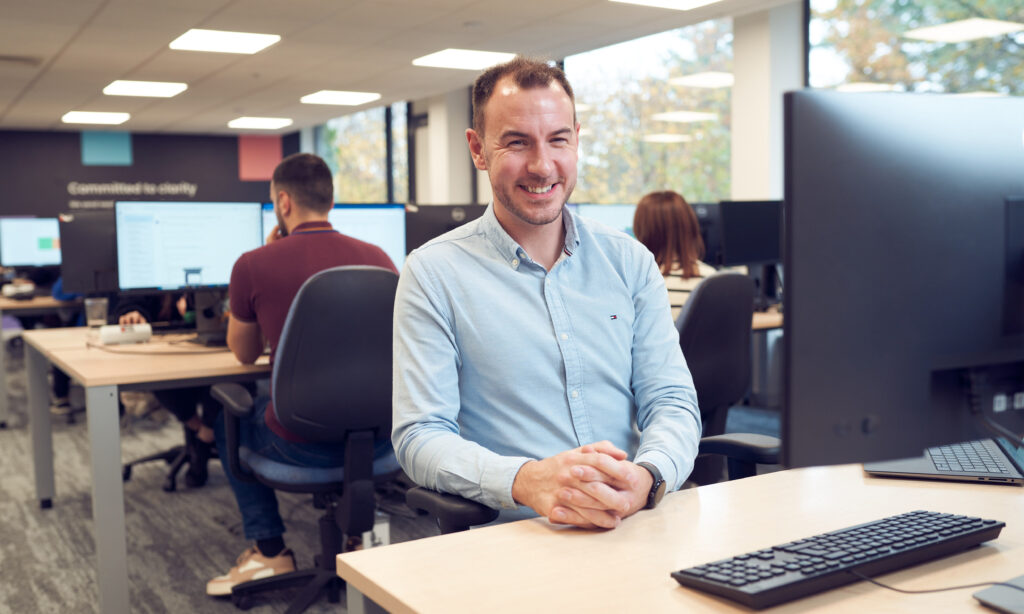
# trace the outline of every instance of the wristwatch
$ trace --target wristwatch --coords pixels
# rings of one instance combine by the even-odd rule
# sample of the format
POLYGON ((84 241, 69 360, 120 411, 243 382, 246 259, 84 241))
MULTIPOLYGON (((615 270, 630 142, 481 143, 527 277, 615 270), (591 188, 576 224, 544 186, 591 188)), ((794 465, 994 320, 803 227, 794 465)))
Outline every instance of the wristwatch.
POLYGON ((652 509, 656 507, 665 494, 667 486, 659 470, 653 464, 646 462, 639 462, 637 465, 647 470, 652 476, 653 480, 651 488, 648 494, 647 501, 644 509, 652 509))

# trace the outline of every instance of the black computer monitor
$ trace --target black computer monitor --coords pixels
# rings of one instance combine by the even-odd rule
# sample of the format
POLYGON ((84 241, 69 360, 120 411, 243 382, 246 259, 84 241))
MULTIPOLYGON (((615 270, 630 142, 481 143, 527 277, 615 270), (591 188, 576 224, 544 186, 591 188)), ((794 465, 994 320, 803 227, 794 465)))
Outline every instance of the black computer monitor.
POLYGON ((704 263, 718 267, 721 263, 721 227, 720 208, 718 203, 690 203, 698 220, 700 234, 705 247, 705 253, 702 259, 704 263))
POLYGON ((782 201, 723 201, 719 204, 720 212, 721 251, 720 265, 726 266, 775 264, 781 261, 782 201))
POLYGON ((637 204, 603 204, 577 203, 575 212, 582 217, 589 218, 626 233, 634 237, 633 222, 637 204))
POLYGON ((112 209, 74 211, 61 214, 58 218, 62 255, 61 274, 64 292, 84 295, 109 293, 118 291, 116 244, 114 214, 112 209))
POLYGON ((45 267, 53 267, 61 265, 61 248, 57 218, 8 217, 0 219, 0 266, 18 268, 45 267))
POLYGON ((406 208, 406 251, 410 253, 428 241, 463 224, 478 218, 486 211, 486 205, 473 204, 451 205, 418 205, 408 204, 406 208))
MULTIPOLYGON (((406 254, 406 226, 405 205, 390 203, 379 204, 361 203, 343 203, 334 205, 329 215, 329 220, 335 230, 355 238, 381 247, 391 259, 397 269, 401 270, 406 254)), ((264 241, 277 222, 272 203, 263 203, 262 212, 264 241)))
POLYGON ((1008 283, 1005 228, 1009 197, 1024 195, 1024 99, 802 91, 785 95, 785 263, 787 291, 784 331, 784 377, 783 458, 788 467, 917 456, 928 446, 971 439, 987 433, 986 420, 1019 435, 1024 429, 1024 401, 1024 337, 1004 327, 1004 296, 1008 283))
POLYGON ((233 265, 241 254, 262 245, 261 203, 235 202, 115 202, 118 284, 121 292, 175 291, 200 288, 225 288, 229 283, 233 265))

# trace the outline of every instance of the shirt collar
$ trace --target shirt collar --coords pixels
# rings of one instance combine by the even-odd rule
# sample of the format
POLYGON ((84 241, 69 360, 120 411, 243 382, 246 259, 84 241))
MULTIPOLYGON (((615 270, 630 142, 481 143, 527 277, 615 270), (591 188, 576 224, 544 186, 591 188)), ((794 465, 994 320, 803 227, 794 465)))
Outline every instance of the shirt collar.
MULTIPOLYGON (((505 230, 498 221, 494 212, 494 204, 492 200, 481 218, 480 227, 485 235, 497 249, 505 261, 522 260, 528 257, 526 252, 505 230)), ((563 205, 562 214, 562 222, 565 229, 565 236, 563 248, 564 253, 569 256, 576 252, 580 242, 575 218, 570 211, 568 206, 563 205)))
POLYGON ((328 221, 311 221, 300 224, 291 231, 290 235, 298 234, 306 232, 315 232, 329 230, 333 230, 332 224, 328 221))

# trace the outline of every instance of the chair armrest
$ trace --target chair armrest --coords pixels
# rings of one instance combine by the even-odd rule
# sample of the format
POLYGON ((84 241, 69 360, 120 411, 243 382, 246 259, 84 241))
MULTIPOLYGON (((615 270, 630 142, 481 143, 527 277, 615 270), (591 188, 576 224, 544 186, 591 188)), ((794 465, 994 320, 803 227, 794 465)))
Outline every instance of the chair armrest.
POLYGON ((240 459, 240 420, 251 416, 253 409, 253 399, 249 392, 242 385, 235 383, 220 383, 211 387, 210 395, 223 404, 224 410, 223 414, 224 424, 225 446, 226 450, 218 451, 226 454, 228 469, 237 479, 246 482, 258 482, 252 472, 243 468, 240 459))
POLYGON ((761 464, 779 464, 780 441, 777 437, 748 433, 729 433, 720 435, 704 437, 700 440, 698 454, 718 454, 742 462, 761 464))
POLYGON ((457 495, 442 493, 421 487, 415 487, 408 490, 406 494, 406 503, 415 510, 422 510, 437 518, 442 533, 449 533, 463 531, 472 526, 486 524, 498 518, 498 511, 476 502, 457 495))
POLYGON ((211 395, 216 399, 221 402, 225 410, 229 412, 236 417, 241 418, 247 417, 252 413, 254 402, 252 397, 248 390, 240 384, 234 383, 220 383, 211 387, 211 395))

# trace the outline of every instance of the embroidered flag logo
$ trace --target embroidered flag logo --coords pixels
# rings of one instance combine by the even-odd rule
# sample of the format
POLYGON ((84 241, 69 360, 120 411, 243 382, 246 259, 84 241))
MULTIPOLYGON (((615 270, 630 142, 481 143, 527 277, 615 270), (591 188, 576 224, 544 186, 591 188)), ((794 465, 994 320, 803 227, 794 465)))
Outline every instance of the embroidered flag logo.
POLYGON ((612 320, 617 320, 618 318, 618 316, 616 315, 611 315, 610 318, 612 320))

